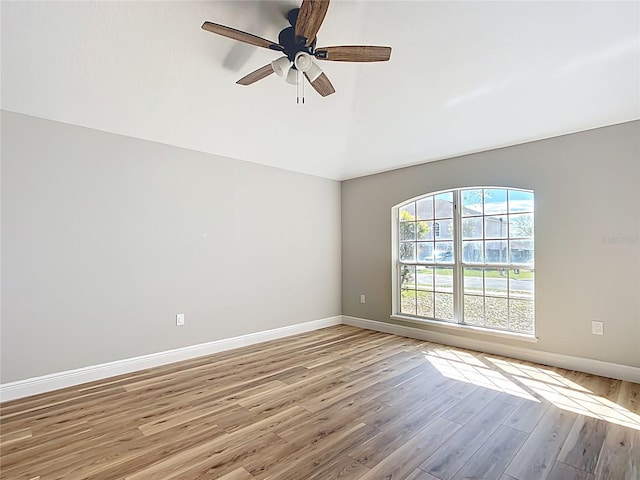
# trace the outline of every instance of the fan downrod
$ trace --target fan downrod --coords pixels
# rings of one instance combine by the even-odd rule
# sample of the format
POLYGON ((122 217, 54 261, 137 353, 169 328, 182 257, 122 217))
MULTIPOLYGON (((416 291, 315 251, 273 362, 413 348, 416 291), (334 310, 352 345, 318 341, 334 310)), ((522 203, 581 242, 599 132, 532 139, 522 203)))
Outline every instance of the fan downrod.
POLYGON ((287 13, 286 17, 290 25, 295 28, 300 9, 301 8, 295 8, 291 10, 287 13))
POLYGON ((301 8, 294 8, 287 13, 286 17, 291 26, 282 30, 278 36, 279 44, 284 47, 284 52, 291 61, 294 62, 296 56, 300 51, 315 56, 315 48, 317 40, 317 36, 314 40, 308 47, 303 43, 296 41, 295 34, 295 29, 300 9, 301 8))

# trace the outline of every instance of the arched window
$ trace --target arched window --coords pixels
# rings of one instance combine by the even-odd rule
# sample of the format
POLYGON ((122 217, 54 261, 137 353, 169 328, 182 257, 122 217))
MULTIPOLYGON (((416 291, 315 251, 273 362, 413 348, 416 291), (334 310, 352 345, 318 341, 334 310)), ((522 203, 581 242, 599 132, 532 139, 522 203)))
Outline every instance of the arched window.
POLYGON ((534 193, 528 190, 494 187, 472 187, 428 194, 396 206, 393 210, 394 234, 393 250, 394 262, 394 316, 427 321, 434 320, 529 335, 534 334, 534 193))

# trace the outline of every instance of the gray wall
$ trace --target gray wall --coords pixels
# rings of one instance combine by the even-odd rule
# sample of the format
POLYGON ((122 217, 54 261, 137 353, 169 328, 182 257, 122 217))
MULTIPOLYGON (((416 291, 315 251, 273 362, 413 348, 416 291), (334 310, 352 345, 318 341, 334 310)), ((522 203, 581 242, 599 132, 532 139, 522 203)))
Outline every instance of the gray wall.
POLYGON ((2 260, 1 383, 309 321, 340 314, 340 186, 338 182, 11 113, 2 112, 2 260), (186 326, 175 327, 175 313, 186 313, 186 326))
MULTIPOLYGON (((391 207, 418 195, 449 188, 472 186, 506 186, 534 189, 536 197, 536 319, 538 343, 532 344, 475 334, 460 334, 470 337, 529 348, 640 367, 640 121, 624 124, 412 167, 342 182, 342 309, 344 315, 391 323, 391 207), (591 320, 604 320, 604 336, 591 335, 591 320), (366 293, 366 304, 359 304, 359 296, 366 293)), ((436 327, 423 327, 446 333, 436 327)))
POLYGON ((1 383, 343 314, 391 323, 391 206, 414 196, 447 188, 480 185, 511 186, 536 190, 536 307, 538 344, 527 344, 491 337, 476 338, 640 367, 640 121, 355 179, 342 183, 342 248, 340 218, 340 186, 337 182, 2 111, 2 242, 1 383), (589 333, 592 319, 605 321, 605 335, 601 337, 589 333), (175 327, 175 313, 186 313, 186 327, 175 327), (367 304, 359 304, 359 294, 367 294, 367 304))

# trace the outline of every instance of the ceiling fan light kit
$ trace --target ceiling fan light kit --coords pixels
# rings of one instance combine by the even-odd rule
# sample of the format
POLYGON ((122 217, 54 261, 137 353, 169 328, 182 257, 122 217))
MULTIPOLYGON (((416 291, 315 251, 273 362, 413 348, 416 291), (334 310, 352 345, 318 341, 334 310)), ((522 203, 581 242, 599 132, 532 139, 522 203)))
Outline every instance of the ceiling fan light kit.
POLYGON ((309 70, 313 63, 313 61, 308 53, 302 52, 298 52, 295 57, 294 64, 299 71, 304 72, 309 70))
POLYGON ((271 64, 273 70, 277 75, 281 77, 285 77, 289 70, 291 66, 291 62, 286 55, 275 60, 271 64))
POLYGON ((312 84, 323 74, 323 72, 318 65, 314 62, 311 66, 305 73, 305 75, 309 82, 312 84))
POLYGON ((287 75, 286 80, 287 83, 293 85, 297 85, 298 81, 298 72, 295 68, 290 68, 287 75))
POLYGON ((235 83, 242 85, 250 85, 274 73, 283 78, 289 83, 297 85, 298 72, 302 73, 316 91, 323 97, 335 92, 333 86, 315 60, 349 62, 372 62, 389 61, 392 47, 368 46, 340 46, 316 48, 317 35, 329 7, 329 0, 303 0, 300 8, 289 11, 286 17, 291 26, 284 29, 280 32, 277 43, 243 31, 210 22, 204 22, 202 29, 242 42, 276 51, 283 52, 284 56, 250 73, 235 83))
POLYGON ((306 76, 311 84, 323 73, 319 66, 314 61, 312 56, 304 52, 298 52, 295 57, 294 64, 295 68, 299 71, 306 74, 306 76))

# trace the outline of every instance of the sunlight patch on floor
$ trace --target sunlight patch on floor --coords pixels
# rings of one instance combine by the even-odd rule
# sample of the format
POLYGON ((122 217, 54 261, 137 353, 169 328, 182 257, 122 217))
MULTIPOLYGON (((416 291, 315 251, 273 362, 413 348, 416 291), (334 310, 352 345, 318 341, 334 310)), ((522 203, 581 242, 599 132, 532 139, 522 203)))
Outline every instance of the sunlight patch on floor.
POLYGON ((443 375, 449 378, 466 382, 478 386, 506 393, 533 401, 538 401, 532 395, 498 371, 490 369, 482 362, 472 355, 462 352, 456 352, 448 351, 447 354, 439 354, 433 355, 434 352, 423 352, 427 360, 443 375), (448 355, 452 353, 456 355, 448 355))
POLYGON ((577 390, 570 388, 561 386, 553 385, 530 378, 519 378, 518 381, 542 397, 556 406, 576 413, 598 419, 600 419, 626 427, 640 430, 640 416, 613 402, 589 391, 577 390))
POLYGON ((596 394, 586 387, 564 376, 554 368, 522 363, 520 361, 457 350, 433 348, 422 352, 425 358, 443 375, 449 378, 469 383, 481 387, 495 390, 532 401, 547 401, 559 408, 633 429, 640 430, 640 416, 615 402, 596 394))

